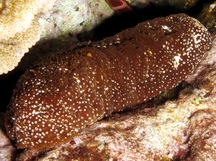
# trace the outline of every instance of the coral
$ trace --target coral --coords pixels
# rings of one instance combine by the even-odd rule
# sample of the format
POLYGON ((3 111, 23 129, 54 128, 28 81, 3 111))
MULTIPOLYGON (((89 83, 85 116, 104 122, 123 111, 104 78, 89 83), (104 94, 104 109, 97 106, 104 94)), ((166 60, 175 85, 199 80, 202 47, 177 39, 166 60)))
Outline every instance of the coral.
MULTIPOLYGON (((47 2, 42 0, 19 0, 21 1, 13 0, 3 0, 1 3, 0 9, 1 13, 0 20, 0 31, 1 31, 0 35, 1 39, 6 41, 9 37, 10 38, 14 37, 16 33, 22 32, 26 30, 31 26, 32 22, 35 17, 35 15, 39 13, 44 10, 45 7, 46 9, 47 2)), ((51 1, 48 3, 52 3, 51 1)))
POLYGON ((35 21, 33 21, 33 23, 31 25, 26 31, 18 33, 13 37, 8 39, 5 41, 0 40, 0 74, 6 73, 14 68, 19 62, 25 53, 28 52, 29 48, 30 47, 34 45, 40 38, 40 25, 35 21))
POLYGON ((48 1, 38 0, 33 1, 31 0, 23 0, 19 1, 13 0, 5 0, 1 2, 0 11, 0 49, 1 60, 0 67, 0 74, 6 73, 16 67, 18 63, 31 46, 35 44, 39 40, 40 36, 40 29, 38 21, 36 17, 37 14, 47 9, 46 3, 52 4, 52 1, 46 2, 48 1))

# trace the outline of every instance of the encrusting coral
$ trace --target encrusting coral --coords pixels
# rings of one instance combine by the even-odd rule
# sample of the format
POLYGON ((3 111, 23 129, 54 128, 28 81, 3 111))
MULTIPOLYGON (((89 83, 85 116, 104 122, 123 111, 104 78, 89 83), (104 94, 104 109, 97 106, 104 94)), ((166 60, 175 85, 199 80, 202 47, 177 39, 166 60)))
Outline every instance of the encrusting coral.
POLYGON ((14 37, 16 33, 21 32, 24 30, 25 30, 31 26, 33 20, 35 15, 36 14, 41 11, 41 7, 43 6, 44 2, 40 0, 30 1, 32 0, 23 0, 19 1, 13 0, 5 0, 1 2, 1 9, 0 7, 1 12, 0 21, 1 39, 6 40, 9 38, 14 37))
MULTIPOLYGON (((40 36, 39 24, 37 20, 36 15, 48 9, 50 5, 46 6, 48 2, 41 0, 23 0, 19 1, 13 0, 3 0, 0 4, 0 59, 0 74, 6 73, 14 68, 19 62, 22 57, 28 50, 32 46, 39 40, 40 36)), ((54 0, 50 0, 48 4, 53 4, 54 0)))
POLYGON ((29 48, 32 46, 39 40, 40 36, 40 28, 39 24, 35 21, 31 26, 31 27, 26 30, 25 32, 17 33, 14 37, 10 38, 5 41, 4 40, 0 40, 0 74, 6 73, 7 72, 13 69, 19 62, 25 53, 28 52, 29 48))

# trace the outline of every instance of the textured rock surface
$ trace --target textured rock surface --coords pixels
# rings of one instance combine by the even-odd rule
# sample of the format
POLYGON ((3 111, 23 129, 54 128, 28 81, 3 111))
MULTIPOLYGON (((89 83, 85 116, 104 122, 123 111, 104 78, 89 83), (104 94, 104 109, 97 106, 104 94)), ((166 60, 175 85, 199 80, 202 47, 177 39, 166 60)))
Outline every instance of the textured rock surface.
POLYGON ((101 0, 84 0, 80 1, 78 0, 74 1, 66 0, 57 0, 54 6, 50 12, 42 15, 40 16, 39 21, 41 25, 43 28, 43 34, 41 35, 41 39, 53 39, 58 37, 59 39, 63 37, 64 39, 68 36, 75 36, 79 33, 88 31, 92 29, 100 23, 105 19, 113 15, 114 11, 113 12, 106 3, 105 1, 101 0))
POLYGON ((6 132, 4 125, 4 117, 5 117, 3 113, 0 113, 0 160, 3 161, 9 161, 13 159, 16 154, 16 149, 11 143, 10 139, 7 137, 6 132))

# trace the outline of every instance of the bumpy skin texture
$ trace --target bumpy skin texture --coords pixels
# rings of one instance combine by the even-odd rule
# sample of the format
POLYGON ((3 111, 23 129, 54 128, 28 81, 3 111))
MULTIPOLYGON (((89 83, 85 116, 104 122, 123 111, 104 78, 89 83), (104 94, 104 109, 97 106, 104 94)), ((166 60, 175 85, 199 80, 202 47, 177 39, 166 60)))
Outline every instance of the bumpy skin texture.
POLYGON ((113 112, 120 111, 131 106, 144 102, 164 91, 173 87, 186 78, 188 74, 194 70, 203 56, 205 51, 209 49, 211 45, 211 39, 210 35, 207 31, 199 22, 188 16, 183 14, 169 16, 164 18, 159 18, 139 24, 133 28, 125 30, 114 36, 92 44, 69 51, 54 58, 46 61, 42 64, 28 70, 19 80, 8 108, 6 126, 8 134, 11 139, 15 141, 18 148, 26 148, 35 149, 48 148, 70 140, 87 125, 89 125, 104 117, 109 115, 113 112))

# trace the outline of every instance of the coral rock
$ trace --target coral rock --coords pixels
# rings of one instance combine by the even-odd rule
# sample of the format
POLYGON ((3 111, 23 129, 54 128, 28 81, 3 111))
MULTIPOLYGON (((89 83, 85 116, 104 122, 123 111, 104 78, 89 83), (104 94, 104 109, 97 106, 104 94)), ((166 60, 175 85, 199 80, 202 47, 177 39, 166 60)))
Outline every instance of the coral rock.
MULTIPOLYGON (((36 17, 37 14, 45 10, 46 8, 47 1, 39 0, 31 1, 33 0, 23 0, 19 1, 13 0, 2 0, 0 8, 1 13, 0 16, 0 49, 0 74, 6 73, 16 67, 19 62, 23 56, 29 49, 31 47, 39 40, 41 31, 40 30, 39 23, 36 17)), ((52 4, 52 0, 48 2, 52 4)))

